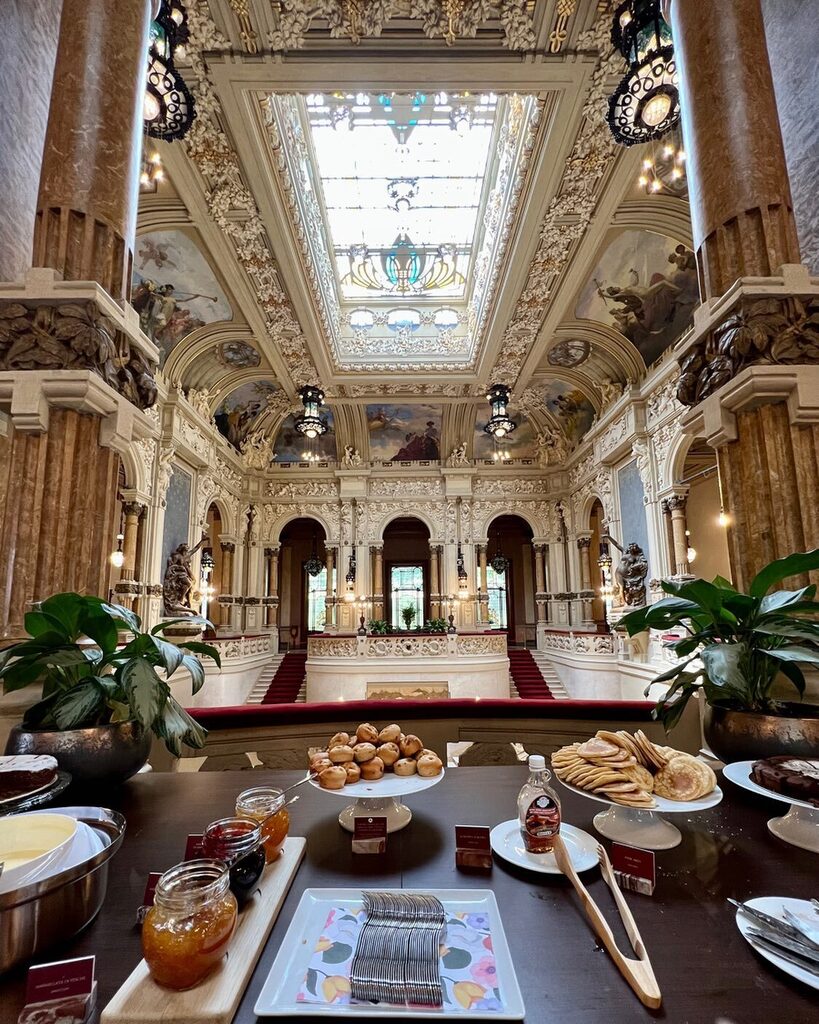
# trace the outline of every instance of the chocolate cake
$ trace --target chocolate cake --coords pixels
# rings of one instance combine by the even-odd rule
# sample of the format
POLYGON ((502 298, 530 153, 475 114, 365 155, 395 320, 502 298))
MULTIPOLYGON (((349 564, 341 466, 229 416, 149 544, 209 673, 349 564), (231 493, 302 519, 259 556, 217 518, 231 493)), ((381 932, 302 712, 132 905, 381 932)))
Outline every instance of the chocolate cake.
POLYGON ((53 782, 57 777, 57 760, 49 755, 10 755, 0 757, 0 800, 9 800, 39 791, 53 782))
POLYGON ((751 773, 752 780, 758 785, 784 796, 805 801, 819 807, 819 759, 800 758, 790 755, 781 755, 754 762, 751 773))

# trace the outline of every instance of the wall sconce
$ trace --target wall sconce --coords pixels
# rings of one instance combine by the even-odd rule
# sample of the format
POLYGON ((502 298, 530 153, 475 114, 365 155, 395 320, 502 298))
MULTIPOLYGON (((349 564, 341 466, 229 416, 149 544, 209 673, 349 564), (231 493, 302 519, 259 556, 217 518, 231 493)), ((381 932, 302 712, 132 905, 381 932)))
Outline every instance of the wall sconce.
POLYGON ((110 563, 116 568, 122 568, 125 560, 124 553, 122 548, 124 537, 123 533, 117 533, 117 547, 115 551, 110 554, 110 563))
POLYGON ((355 589, 357 566, 355 552, 354 548, 349 557, 348 570, 345 577, 346 589, 348 594, 352 594, 355 589))

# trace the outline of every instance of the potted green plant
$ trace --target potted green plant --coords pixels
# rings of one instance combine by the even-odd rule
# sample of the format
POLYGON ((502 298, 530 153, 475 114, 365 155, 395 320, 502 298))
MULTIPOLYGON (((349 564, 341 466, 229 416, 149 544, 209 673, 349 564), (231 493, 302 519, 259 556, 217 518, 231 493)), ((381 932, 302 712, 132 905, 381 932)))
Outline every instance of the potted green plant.
POLYGON ((448 621, 444 618, 439 618, 428 619, 425 625, 425 630, 430 633, 441 634, 447 633, 448 627, 448 621))
POLYGON ((371 619, 368 623, 369 632, 374 635, 386 635, 388 631, 388 622, 384 619, 371 619))
POLYGON ((412 625, 416 617, 416 608, 410 604, 406 604, 401 611, 401 617, 404 623, 405 630, 412 630, 412 625))
POLYGON ((163 622, 143 633, 139 616, 130 610, 95 597, 63 592, 46 599, 24 618, 29 638, 0 652, 0 675, 5 693, 39 682, 43 685, 41 699, 26 710, 22 724, 11 731, 6 753, 50 753, 77 780, 123 781, 141 768, 149 755, 152 733, 163 740, 170 751, 179 756, 182 744, 202 748, 207 733, 172 696, 168 680, 181 667, 190 673, 194 695, 203 686, 205 675, 199 655, 209 657, 220 667, 219 652, 210 645, 194 641, 176 644, 163 639, 162 632, 177 622, 205 624, 198 616, 163 622), (131 632, 132 638, 122 646, 118 642, 121 628, 131 632))
POLYGON ((710 583, 700 578, 687 582, 661 581, 668 598, 626 614, 617 625, 632 636, 650 628, 661 630, 684 628, 686 635, 666 645, 681 659, 674 667, 656 677, 652 683, 670 684, 653 713, 668 729, 675 725, 692 695, 702 688, 706 703, 703 719, 704 737, 713 751, 726 762, 784 754, 815 755, 819 745, 819 706, 801 702, 806 685, 801 665, 819 665, 819 602, 815 601, 815 584, 793 591, 772 589, 787 578, 819 569, 819 549, 773 561, 755 576, 746 595, 738 591, 725 578, 717 577, 710 583), (776 692, 781 683, 792 685, 800 699, 800 703, 780 700, 776 692))

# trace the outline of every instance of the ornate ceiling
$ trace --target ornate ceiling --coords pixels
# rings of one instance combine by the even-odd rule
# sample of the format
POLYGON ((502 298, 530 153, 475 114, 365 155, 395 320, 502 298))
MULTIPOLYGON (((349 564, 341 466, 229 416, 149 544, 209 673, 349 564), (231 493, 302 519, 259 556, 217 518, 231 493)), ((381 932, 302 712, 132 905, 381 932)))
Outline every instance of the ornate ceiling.
POLYGON ((141 197, 135 283, 143 324, 163 352, 165 377, 206 394, 211 411, 226 416, 253 387, 266 396, 259 427, 276 432, 295 405, 298 386, 319 382, 335 415, 372 440, 382 403, 442 407, 465 442, 484 411, 485 386, 498 380, 513 387, 514 409, 530 420, 529 448, 539 433, 559 430, 570 449, 604 406, 669 350, 687 326, 696 296, 687 202, 673 195, 647 195, 635 185, 646 152, 615 147, 604 120, 605 98, 623 70, 610 42, 611 5, 593 0, 469 0, 454 4, 420 0, 187 0, 191 33, 185 56, 177 60, 194 95, 198 116, 185 142, 159 146, 169 180, 141 197))

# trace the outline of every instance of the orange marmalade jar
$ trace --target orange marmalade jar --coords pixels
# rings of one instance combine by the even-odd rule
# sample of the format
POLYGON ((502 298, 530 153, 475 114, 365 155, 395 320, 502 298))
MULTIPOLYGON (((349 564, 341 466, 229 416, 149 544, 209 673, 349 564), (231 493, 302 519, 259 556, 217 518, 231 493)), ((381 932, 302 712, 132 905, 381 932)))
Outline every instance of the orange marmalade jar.
POLYGON ((243 791, 236 799, 235 812, 238 817, 251 819, 260 825, 266 854, 266 862, 269 864, 278 858, 289 830, 289 814, 285 806, 284 797, 281 790, 269 787, 257 787, 243 791))
POLYGON ((189 989, 197 985, 222 961, 234 932, 238 917, 237 902, 229 888, 230 878, 226 864, 218 860, 196 859, 176 865, 160 877, 155 893, 155 902, 146 915, 142 930, 142 944, 143 954, 153 979, 160 985, 177 990, 189 989))

